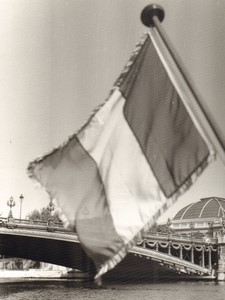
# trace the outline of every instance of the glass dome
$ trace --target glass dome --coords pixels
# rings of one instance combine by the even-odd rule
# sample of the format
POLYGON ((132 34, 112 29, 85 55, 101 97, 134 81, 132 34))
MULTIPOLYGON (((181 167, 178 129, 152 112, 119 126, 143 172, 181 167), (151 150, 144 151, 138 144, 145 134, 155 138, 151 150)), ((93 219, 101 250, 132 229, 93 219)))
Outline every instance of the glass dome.
POLYGON ((188 205, 183 208, 177 213, 173 219, 174 220, 199 219, 197 218, 224 218, 225 216, 225 199, 223 198, 213 197, 210 197, 206 198, 202 198, 200 201, 192 203, 188 205))

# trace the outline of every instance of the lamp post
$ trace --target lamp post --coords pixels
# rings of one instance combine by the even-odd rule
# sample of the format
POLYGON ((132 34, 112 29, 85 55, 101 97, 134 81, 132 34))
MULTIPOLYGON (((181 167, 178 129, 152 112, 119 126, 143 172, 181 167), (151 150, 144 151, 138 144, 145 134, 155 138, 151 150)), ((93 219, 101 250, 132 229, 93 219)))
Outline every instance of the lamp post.
POLYGON ((171 255, 171 243, 172 245, 171 238, 171 228, 170 227, 172 223, 171 222, 170 218, 168 218, 167 223, 167 229, 168 233, 167 231, 168 237, 168 255, 171 255))
POLYGON ((20 198, 20 221, 21 219, 22 207, 22 203, 24 199, 24 197, 22 193, 19 198, 20 198))
POLYGON ((168 241, 170 239, 171 235, 171 225, 172 223, 169 217, 167 221, 168 233, 168 241))
POLYGON ((50 201, 48 207, 47 205, 47 209, 50 213, 50 216, 47 221, 47 231, 53 232, 54 230, 53 226, 54 224, 54 220, 52 216, 52 212, 54 211, 54 205, 52 201, 50 201))
POLYGON ((50 213, 50 216, 52 216, 52 212, 54 211, 54 205, 52 201, 50 201, 48 207, 47 205, 47 209, 50 213))
POLYGON ((192 221, 189 225, 189 226, 191 230, 191 243, 193 238, 193 233, 194 225, 192 221))
POLYGON ((48 223, 52 223, 53 222, 52 213, 54 210, 54 205, 52 201, 50 201, 47 207, 48 212, 49 210, 50 216, 48 219, 48 223))
POLYGON ((193 222, 191 220, 191 224, 190 222, 189 226, 191 230, 191 263, 194 263, 194 252, 193 237, 193 232, 194 226, 195 226, 193 222))
POLYGON ((13 208, 16 204, 12 196, 11 196, 9 200, 8 199, 7 204, 10 208, 8 216, 8 219, 13 219, 12 208, 12 206, 13 208))
POLYGON ((209 234, 210 238, 213 238, 213 224, 214 226, 213 222, 209 222, 208 224, 209 228, 209 234))
POLYGON ((223 216, 221 220, 221 236, 223 236, 225 232, 225 217, 223 216))

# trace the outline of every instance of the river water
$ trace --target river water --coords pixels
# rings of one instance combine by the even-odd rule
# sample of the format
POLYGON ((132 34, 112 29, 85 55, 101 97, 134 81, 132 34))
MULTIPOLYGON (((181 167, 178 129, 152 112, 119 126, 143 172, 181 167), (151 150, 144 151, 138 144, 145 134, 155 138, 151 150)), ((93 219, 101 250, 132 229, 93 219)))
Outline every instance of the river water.
POLYGON ((139 299, 142 300, 155 300, 153 299, 162 300, 205 300, 209 299, 216 300, 225 300, 225 283, 223 282, 218 283, 209 281, 186 281, 168 282, 154 283, 150 282, 146 283, 131 283, 127 282, 121 283, 103 283, 102 288, 96 288, 89 284, 72 280, 31 280, 6 280, 0 279, 0 299, 3 300, 33 300, 37 299, 42 300, 68 300, 72 299, 81 300, 85 299, 106 300, 126 300, 124 299, 135 300, 139 299))

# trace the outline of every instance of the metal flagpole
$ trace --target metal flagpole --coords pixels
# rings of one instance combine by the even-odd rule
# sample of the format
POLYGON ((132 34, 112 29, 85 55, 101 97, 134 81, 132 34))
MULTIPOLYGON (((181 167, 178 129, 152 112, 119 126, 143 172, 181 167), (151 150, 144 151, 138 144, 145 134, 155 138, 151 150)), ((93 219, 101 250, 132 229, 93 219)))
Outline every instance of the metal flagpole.
POLYGON ((145 7, 141 14, 142 23, 149 28, 149 35, 162 62, 170 78, 195 125, 201 134, 210 150, 210 154, 218 154, 225 167, 225 149, 218 135, 212 125, 198 99, 200 98, 193 86, 189 77, 185 70, 185 69, 177 54, 167 37, 161 23, 164 18, 164 11, 162 7, 154 4, 145 7))

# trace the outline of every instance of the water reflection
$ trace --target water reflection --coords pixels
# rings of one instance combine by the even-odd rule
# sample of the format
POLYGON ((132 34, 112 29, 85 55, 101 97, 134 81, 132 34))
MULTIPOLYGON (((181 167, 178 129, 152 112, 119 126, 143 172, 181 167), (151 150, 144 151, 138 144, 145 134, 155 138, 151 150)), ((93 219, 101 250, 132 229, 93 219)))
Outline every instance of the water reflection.
POLYGON ((35 299, 44 300, 49 299, 60 300, 64 299, 68 300, 73 299, 79 300, 86 299, 94 299, 99 300, 103 299, 112 300, 124 299, 135 300, 140 299, 144 300, 151 299, 170 300, 174 299, 185 300, 198 300, 205 299, 221 300, 225 299, 225 282, 203 281, 191 281, 163 282, 159 283, 147 282, 136 284, 132 282, 124 282, 116 283, 104 282, 102 288, 97 288, 92 284, 86 282, 71 280, 19 280, 15 281, 9 280, 0 280, 0 290, 1 300, 31 300, 35 299))

